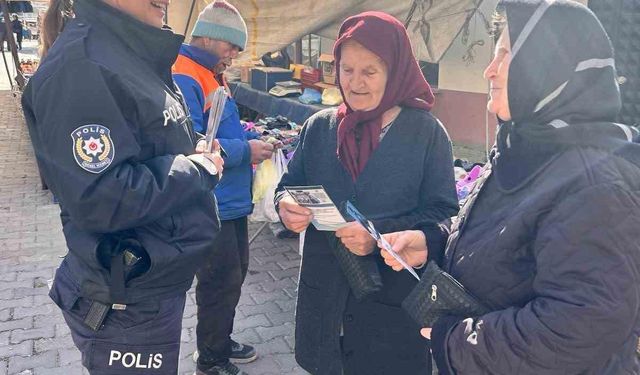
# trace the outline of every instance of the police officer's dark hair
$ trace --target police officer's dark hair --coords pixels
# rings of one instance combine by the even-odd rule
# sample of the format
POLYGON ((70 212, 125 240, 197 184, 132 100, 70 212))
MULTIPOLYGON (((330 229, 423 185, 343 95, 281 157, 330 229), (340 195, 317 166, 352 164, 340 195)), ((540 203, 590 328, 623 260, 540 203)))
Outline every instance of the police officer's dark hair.
POLYGON ((73 0, 50 0, 50 5, 43 19, 43 24, 40 39, 41 43, 40 56, 44 57, 60 33, 63 29, 65 24, 68 19, 73 17, 73 13, 72 8, 73 0))

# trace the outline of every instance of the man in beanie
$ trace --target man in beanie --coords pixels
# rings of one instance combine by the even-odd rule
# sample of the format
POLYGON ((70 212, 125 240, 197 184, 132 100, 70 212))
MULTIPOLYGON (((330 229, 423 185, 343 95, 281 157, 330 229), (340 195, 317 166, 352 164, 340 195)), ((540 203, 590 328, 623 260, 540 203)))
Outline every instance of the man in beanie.
MULTIPOLYGON (((252 211, 252 163, 259 163, 272 156, 273 146, 258 139, 243 130, 235 101, 228 97, 216 137, 226 154, 224 177, 215 189, 221 223, 221 231, 208 258, 197 273, 196 299, 198 308, 197 337, 197 375, 230 374, 243 374, 233 363, 247 363, 257 359, 255 348, 231 340, 235 310, 241 294, 241 287, 247 273, 249 256, 247 217, 252 211)), ((200 13, 194 27, 190 44, 183 45, 173 68, 174 78, 184 97, 189 108, 194 130, 202 134, 206 133, 211 104, 209 95, 219 87, 225 84, 222 73, 246 46, 247 34, 246 24, 235 7, 225 1, 218 0, 209 5, 200 13)))

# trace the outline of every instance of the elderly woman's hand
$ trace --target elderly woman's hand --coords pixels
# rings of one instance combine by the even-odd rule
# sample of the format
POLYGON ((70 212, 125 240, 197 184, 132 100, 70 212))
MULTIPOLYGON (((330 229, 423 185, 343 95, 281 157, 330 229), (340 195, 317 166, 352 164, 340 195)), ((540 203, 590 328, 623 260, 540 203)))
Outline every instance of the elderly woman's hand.
POLYGON ((375 241, 363 226, 357 222, 351 222, 336 231, 336 237, 338 237, 346 248, 353 253, 360 256, 364 256, 370 254, 374 249, 376 244, 375 241))
MULTIPOLYGON (((406 231, 396 232, 383 235, 383 237, 392 247, 395 252, 412 267, 420 267, 426 263, 428 252, 425 235, 422 231, 416 230, 408 230, 406 231)), ((383 249, 381 254, 386 264, 396 271, 402 271, 403 267, 393 256, 383 249)))
POLYGON ((278 205, 280 217, 285 227, 294 232, 300 233, 306 229, 313 219, 313 213, 307 208, 303 207, 296 203, 294 199, 291 196, 287 195, 281 199, 278 205))

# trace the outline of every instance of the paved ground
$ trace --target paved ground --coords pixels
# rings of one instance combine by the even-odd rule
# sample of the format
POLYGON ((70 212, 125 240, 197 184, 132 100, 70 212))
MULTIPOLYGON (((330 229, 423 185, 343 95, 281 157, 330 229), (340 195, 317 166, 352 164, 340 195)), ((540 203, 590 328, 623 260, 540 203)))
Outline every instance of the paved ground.
MULTIPOLYGON (((40 182, 30 143, 17 100, 7 91, 0 91, 0 375, 22 374, 65 375, 86 374, 80 363, 80 355, 73 345, 69 332, 58 309, 47 296, 48 290, 47 283, 66 251, 60 223, 58 206, 52 203, 50 193, 40 190, 40 182)), ((295 365, 293 354, 293 312, 295 301, 296 283, 300 258, 297 253, 297 240, 277 240, 266 228, 252 244, 250 270, 237 311, 235 337, 239 341, 255 344, 261 356, 255 363, 240 366, 251 374, 306 374, 295 365)), ((193 288, 189 293, 184 314, 180 374, 192 374, 195 366, 190 357, 195 347, 195 298, 193 288)), ((252 232, 258 228, 252 225, 252 232)))

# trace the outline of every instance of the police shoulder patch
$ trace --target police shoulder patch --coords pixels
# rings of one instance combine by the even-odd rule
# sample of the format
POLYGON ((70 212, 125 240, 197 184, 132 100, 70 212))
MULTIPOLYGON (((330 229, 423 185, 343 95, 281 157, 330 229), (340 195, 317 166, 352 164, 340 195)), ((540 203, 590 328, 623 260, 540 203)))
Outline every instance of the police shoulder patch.
POLYGON ((71 133, 73 144, 72 148, 74 157, 78 165, 83 169, 89 172, 98 174, 104 171, 112 163, 115 153, 115 146, 111 138, 109 129, 103 125, 93 124, 80 126, 71 133))

